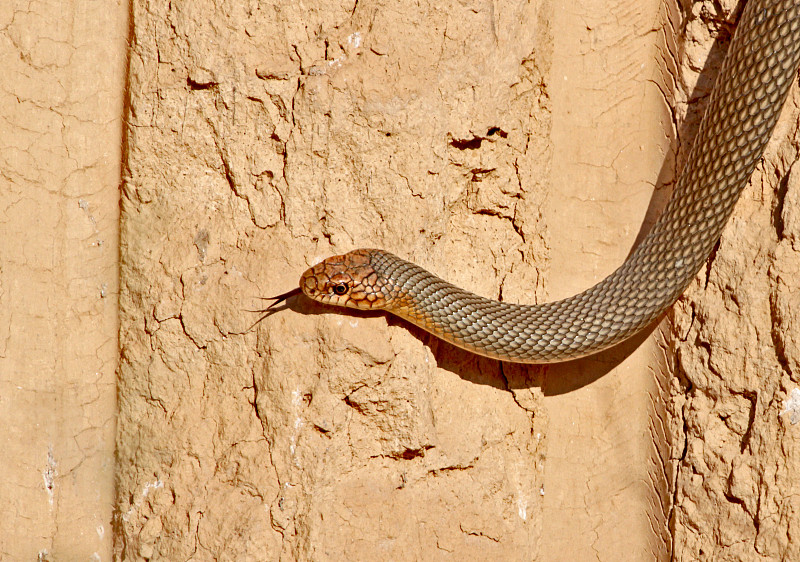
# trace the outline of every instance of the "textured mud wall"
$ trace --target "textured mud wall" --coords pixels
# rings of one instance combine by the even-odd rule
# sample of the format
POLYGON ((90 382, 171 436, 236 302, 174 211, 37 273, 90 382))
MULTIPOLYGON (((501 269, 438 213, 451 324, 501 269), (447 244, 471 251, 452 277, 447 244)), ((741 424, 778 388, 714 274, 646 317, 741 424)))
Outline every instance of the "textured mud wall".
POLYGON ((495 559, 511 560, 638 559, 791 559, 797 494, 797 430, 784 403, 796 386, 797 244, 797 100, 785 114, 765 162, 709 266, 676 309, 666 340, 642 338, 597 358, 548 369, 507 365, 470 356, 390 317, 331 311, 300 299, 248 332, 257 298, 293 288, 301 271, 323 257, 361 246, 384 246, 482 294, 524 303, 562 297, 588 286, 620 264, 639 232, 657 213, 691 137, 736 12, 724 2, 679 6, 637 2, 354 2, 164 2, 133 2, 122 234, 121 357, 119 389, 117 556, 126 559, 495 559))
POLYGON ((0 473, 0 560, 110 559, 112 534, 118 559, 546 559, 798 560, 800 508, 800 256, 800 94, 795 87, 767 152, 711 260, 659 332, 595 358, 548 369, 504 365, 470 356, 390 317, 330 311, 299 299, 249 332, 258 299, 293 287, 301 270, 326 255, 365 245, 386 247, 483 294, 526 303, 566 296, 588 286, 615 268, 658 211, 685 155, 739 10, 731 1, 670 4, 635 2, 457 2, 418 6, 410 2, 133 2, 123 181, 121 340, 117 346, 116 226, 127 23, 126 4, 79 1, 0 4, 0 473), (120 355, 116 514, 112 527, 114 371, 120 355))
POLYGON ((0 560, 107 560, 111 559, 114 451, 115 376, 117 361, 117 258, 118 206, 127 24, 126 2, 56 1, 36 2, 2 1, 0 10, 0 264, 0 560))
MULTIPOLYGON (((671 456, 676 460, 672 521, 675 560, 800 560, 800 339, 800 161, 800 91, 794 87, 764 157, 742 197, 713 257, 675 308, 670 357, 674 374, 670 379, 670 432, 677 437, 671 456)), ((711 3, 694 4, 686 29, 686 51, 678 78, 686 100, 701 99, 710 89, 702 74, 713 75, 731 30, 725 22, 736 21, 733 1, 716 6, 711 3)), ((677 105, 679 120, 685 105, 677 105)))
POLYGON ((295 287, 300 272, 322 257, 366 244, 390 248, 482 293, 520 301, 537 299, 542 287, 533 264, 547 261, 539 210, 547 193, 549 116, 545 82, 551 50, 548 5, 521 2, 427 3, 373 1, 309 3, 177 2, 133 2, 127 177, 123 197, 119 467, 118 555, 128 558, 279 558, 304 560, 456 558, 526 560, 535 558, 540 535, 543 456, 538 417, 542 394, 524 371, 505 372, 500 363, 474 358, 387 317, 337 314, 300 300, 248 333, 258 297, 295 287))

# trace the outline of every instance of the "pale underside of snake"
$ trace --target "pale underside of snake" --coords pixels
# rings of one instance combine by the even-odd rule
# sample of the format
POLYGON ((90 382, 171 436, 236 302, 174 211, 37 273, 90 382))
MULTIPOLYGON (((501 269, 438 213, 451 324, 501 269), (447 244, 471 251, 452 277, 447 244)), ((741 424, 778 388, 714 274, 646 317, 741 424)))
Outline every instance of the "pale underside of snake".
POLYGON ((650 324, 680 296, 709 256, 763 152, 800 65, 800 0, 750 0, 744 9, 690 153, 667 206, 646 238, 617 270, 588 290, 560 301, 534 305, 513 304, 483 298, 452 285, 420 267, 383 250, 361 249, 329 258, 307 270, 300 279, 300 287, 275 298, 270 308, 291 296, 301 293, 319 302, 359 309, 388 311, 457 346, 477 354, 509 362, 548 363, 579 358, 613 346, 650 324))

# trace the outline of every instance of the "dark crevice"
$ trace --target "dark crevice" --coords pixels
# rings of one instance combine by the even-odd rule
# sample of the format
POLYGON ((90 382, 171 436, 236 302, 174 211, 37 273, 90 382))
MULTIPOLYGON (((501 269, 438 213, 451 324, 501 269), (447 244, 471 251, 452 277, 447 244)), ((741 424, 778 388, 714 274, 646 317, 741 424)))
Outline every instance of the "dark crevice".
POLYGON ((492 136, 496 134, 502 138, 507 138, 508 135, 509 134, 498 127, 492 127, 487 131, 487 136, 492 136))
POLYGON ((263 429, 262 416, 258 404, 258 395, 259 393, 255 370, 251 368, 251 374, 252 388, 253 392, 251 405, 258 421, 262 426, 262 431, 263 429))
POLYGON ((433 446, 428 445, 415 449, 404 449, 403 451, 390 454, 389 457, 395 459, 412 460, 412 459, 425 456, 425 452, 433 446))
MULTIPOLYGON (((697 314, 694 301, 689 301, 691 316, 688 326, 684 334, 677 334, 679 341, 686 343, 688 340, 691 332, 697 318, 697 314)), ((677 332, 677 326, 676 327, 676 334, 677 332)))
POLYGON ((705 267, 705 271, 704 290, 708 288, 710 281, 711 273, 714 261, 718 252, 720 244, 720 239, 718 239, 714 245, 706 261, 705 267))
POLYGON ((434 469, 428 471, 428 474, 434 476, 434 477, 439 476, 440 473, 448 472, 461 471, 465 471, 474 468, 474 464, 468 464, 466 465, 454 465, 442 467, 434 469))
POLYGON ((482 180, 497 169, 495 168, 475 168, 470 170, 470 174, 472 174, 471 182, 479 182, 484 181, 482 180))
POLYGON ((778 239, 781 240, 784 238, 784 231, 785 227, 782 216, 785 203, 786 196, 788 189, 788 180, 791 173, 786 173, 780 180, 778 187, 776 198, 776 203, 773 210, 772 216, 772 220, 778 239))
POLYGON ((751 436, 756 414, 758 401, 758 396, 756 392, 747 392, 742 395, 749 401, 751 405, 749 413, 748 425, 742 437, 740 448, 740 453, 744 453, 750 441, 751 436))
POLYGON ((480 215, 496 217, 512 221, 512 217, 505 213, 501 210, 483 208, 472 211, 476 215, 480 215))
POLYGON ((489 138, 496 136, 504 139, 508 137, 508 133, 496 126, 494 127, 490 127, 487 131, 486 136, 475 135, 470 139, 451 139, 449 144, 455 148, 461 150, 475 150, 481 148, 483 141, 488 140, 493 140, 489 138))
POLYGON ((191 90, 208 90, 212 88, 217 85, 217 82, 212 81, 204 82, 199 82, 194 80, 190 77, 187 77, 187 84, 191 90))
POLYGON ((730 502, 742 506, 743 510, 747 511, 746 505, 745 504, 743 500, 733 495, 729 492, 725 492, 724 497, 730 502))
POLYGON ((468 149, 472 150, 479 149, 484 139, 479 137, 474 137, 471 139, 453 139, 450 141, 450 145, 460 150, 464 150, 468 149))

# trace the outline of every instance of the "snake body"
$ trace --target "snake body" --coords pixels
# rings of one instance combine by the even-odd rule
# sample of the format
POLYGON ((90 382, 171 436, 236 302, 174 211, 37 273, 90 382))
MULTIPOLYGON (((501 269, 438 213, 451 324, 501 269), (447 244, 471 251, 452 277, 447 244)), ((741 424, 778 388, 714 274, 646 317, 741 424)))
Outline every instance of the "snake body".
POLYGON ((588 290, 567 299, 536 305, 519 305, 487 299, 454 286, 417 265, 382 250, 363 249, 327 259, 303 273, 299 290, 317 301, 356 308, 387 310, 462 348, 481 355, 512 362, 545 363, 568 360, 591 354, 623 341, 653 321, 680 296, 709 256, 765 148, 800 64, 800 0, 751 0, 744 9, 689 157, 666 208, 646 238, 617 270, 588 290))

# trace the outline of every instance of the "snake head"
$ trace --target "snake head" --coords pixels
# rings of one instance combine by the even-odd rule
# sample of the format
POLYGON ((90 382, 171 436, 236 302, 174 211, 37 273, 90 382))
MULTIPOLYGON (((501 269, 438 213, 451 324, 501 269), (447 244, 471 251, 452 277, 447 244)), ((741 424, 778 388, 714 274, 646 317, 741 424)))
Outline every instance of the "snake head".
POLYGON ((384 288, 380 281, 380 277, 371 264, 373 250, 359 249, 343 255, 332 256, 305 271, 301 277, 299 285, 303 293, 313 300, 327 304, 366 310, 384 309, 392 298, 384 288))

